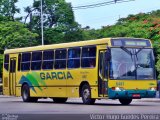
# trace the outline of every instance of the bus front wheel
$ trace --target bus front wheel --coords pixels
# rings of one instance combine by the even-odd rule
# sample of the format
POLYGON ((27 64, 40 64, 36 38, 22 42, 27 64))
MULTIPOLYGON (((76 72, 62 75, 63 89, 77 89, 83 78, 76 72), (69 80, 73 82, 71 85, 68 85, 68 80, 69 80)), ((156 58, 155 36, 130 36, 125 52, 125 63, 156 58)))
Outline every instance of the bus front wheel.
POLYGON ((22 87, 21 93, 23 101, 24 102, 37 102, 38 98, 34 97, 30 97, 30 90, 28 85, 26 84, 25 83, 22 87))
POLYGON ((83 85, 81 92, 82 99, 84 104, 94 104, 95 103, 95 99, 91 98, 91 90, 89 85, 88 84, 84 84, 86 85, 83 85))
POLYGON ((120 103, 123 105, 129 105, 132 101, 132 99, 119 99, 120 103))

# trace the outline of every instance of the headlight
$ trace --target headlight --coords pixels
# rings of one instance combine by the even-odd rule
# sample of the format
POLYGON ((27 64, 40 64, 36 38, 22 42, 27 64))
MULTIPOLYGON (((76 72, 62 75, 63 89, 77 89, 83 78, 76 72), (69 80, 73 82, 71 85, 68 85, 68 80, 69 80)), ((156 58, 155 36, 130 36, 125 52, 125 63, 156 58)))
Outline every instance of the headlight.
POLYGON ((148 90, 152 91, 156 91, 156 88, 152 87, 148 90))
POLYGON ((117 88, 116 86, 115 91, 121 91, 121 90, 118 86, 117 88))
POLYGON ((121 87, 112 87, 112 90, 119 91, 123 91, 125 90, 121 87))

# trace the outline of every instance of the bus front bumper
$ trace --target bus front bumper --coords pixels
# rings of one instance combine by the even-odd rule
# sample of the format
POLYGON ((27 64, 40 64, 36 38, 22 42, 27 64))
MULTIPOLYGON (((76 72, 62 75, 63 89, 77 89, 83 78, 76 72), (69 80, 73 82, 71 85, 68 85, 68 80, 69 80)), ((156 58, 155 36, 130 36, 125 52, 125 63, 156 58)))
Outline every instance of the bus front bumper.
POLYGON ((156 91, 146 90, 125 90, 117 91, 110 89, 109 88, 108 94, 110 99, 121 99, 125 98, 123 99, 128 98, 136 99, 147 98, 154 98, 156 95, 156 91))

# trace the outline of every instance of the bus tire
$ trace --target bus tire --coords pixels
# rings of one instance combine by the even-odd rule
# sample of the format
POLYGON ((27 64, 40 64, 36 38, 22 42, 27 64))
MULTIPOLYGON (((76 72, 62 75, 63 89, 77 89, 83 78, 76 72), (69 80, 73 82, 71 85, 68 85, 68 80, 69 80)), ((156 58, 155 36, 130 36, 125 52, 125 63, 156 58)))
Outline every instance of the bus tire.
POLYGON ((132 101, 132 99, 119 99, 120 103, 123 105, 129 105, 132 101))
POLYGON ((86 104, 90 105, 95 103, 95 99, 91 98, 91 90, 89 85, 88 84, 84 84, 82 87, 81 94, 83 103, 86 104))
POLYGON ((65 103, 66 102, 68 98, 53 98, 53 101, 56 103, 65 103))
POLYGON ((30 97, 30 90, 28 85, 26 84, 25 83, 22 87, 21 94, 23 101, 24 102, 37 102, 38 98, 34 97, 30 97))

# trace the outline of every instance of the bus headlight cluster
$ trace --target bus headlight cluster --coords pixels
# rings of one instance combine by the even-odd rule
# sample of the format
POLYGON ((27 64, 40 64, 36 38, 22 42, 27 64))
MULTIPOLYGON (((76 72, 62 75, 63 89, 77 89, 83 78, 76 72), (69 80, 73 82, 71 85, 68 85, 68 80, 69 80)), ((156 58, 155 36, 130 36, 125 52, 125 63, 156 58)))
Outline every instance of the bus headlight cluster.
POLYGON ((156 88, 152 87, 148 90, 152 91, 156 91, 156 88))
POLYGON ((116 86, 115 91, 121 91, 121 90, 118 86, 117 88, 116 86))
POLYGON ((119 91, 123 91, 125 90, 121 87, 112 87, 112 90, 119 91))

